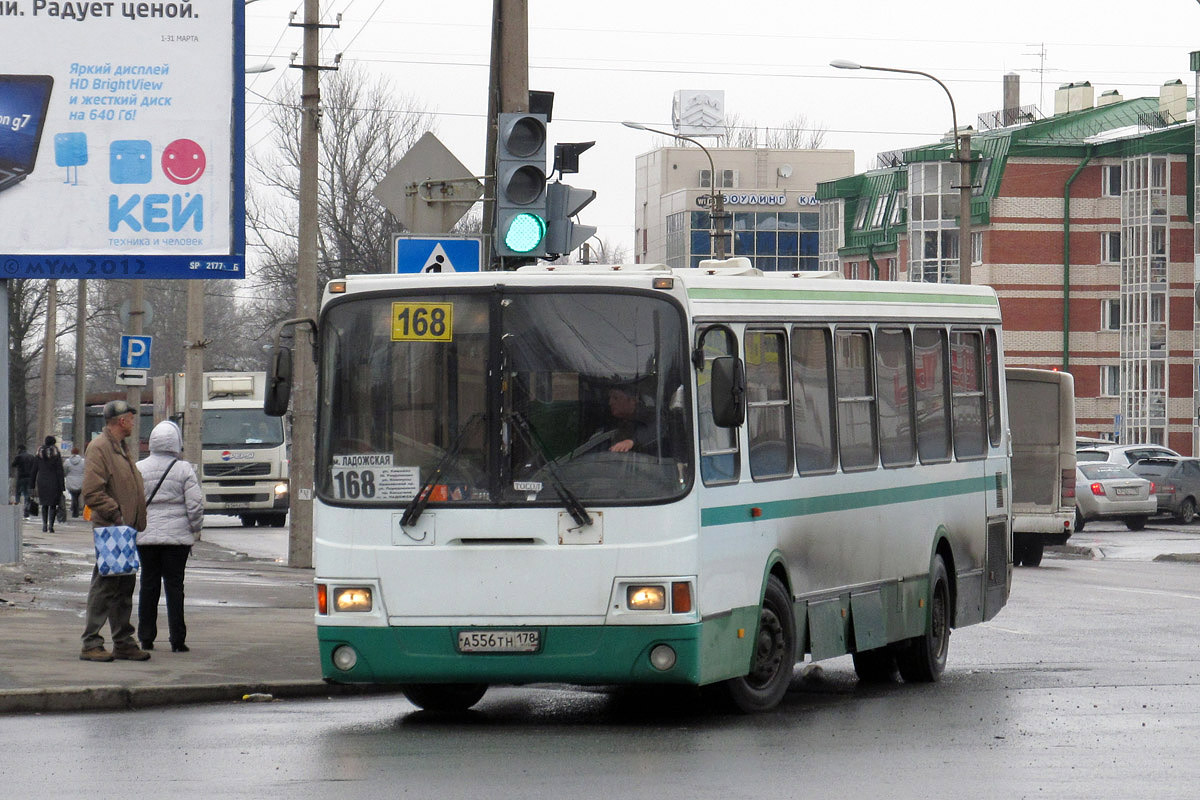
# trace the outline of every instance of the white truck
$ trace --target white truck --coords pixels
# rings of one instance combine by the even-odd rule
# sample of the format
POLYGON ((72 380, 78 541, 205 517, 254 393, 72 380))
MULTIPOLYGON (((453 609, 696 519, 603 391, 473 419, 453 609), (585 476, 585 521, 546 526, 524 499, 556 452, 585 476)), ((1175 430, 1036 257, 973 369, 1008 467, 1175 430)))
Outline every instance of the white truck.
POLYGON ((1066 544, 1074 527, 1076 482, 1075 427, 1073 377, 1068 372, 1010 367, 1005 369, 1012 448, 1012 512, 1013 564, 1035 567, 1040 564, 1045 546, 1066 544))
MULTIPOLYGON (((290 445, 287 428, 282 418, 268 416, 263 412, 266 372, 205 372, 203 376, 201 482, 205 497, 205 513, 238 516, 243 526, 283 526, 289 507, 288 468, 290 445)), ((163 401, 167 416, 181 423, 186 410, 186 373, 176 373, 166 385, 163 401)), ((159 400, 156 380, 156 411, 159 400)))

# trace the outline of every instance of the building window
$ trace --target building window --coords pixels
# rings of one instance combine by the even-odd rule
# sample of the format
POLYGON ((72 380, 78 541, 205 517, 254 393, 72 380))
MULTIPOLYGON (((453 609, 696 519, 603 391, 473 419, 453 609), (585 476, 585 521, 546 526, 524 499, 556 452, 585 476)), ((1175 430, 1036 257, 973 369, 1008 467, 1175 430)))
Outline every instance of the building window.
POLYGON ((819 268, 820 228, 820 212, 792 212, 780 211, 758 212, 747 211, 733 213, 731 255, 748 257, 756 268, 765 271, 815 271, 819 268))
POLYGON ((870 228, 875 229, 882 228, 887 208, 887 197, 879 197, 876 201, 870 228))
POLYGON ((972 248, 971 261, 972 265, 982 265, 983 261, 983 232, 972 232, 971 237, 972 248))
POLYGON ((1120 231, 1101 232, 1101 263, 1110 264, 1116 264, 1120 263, 1121 251, 1121 236, 1120 231))
POLYGON ((1102 166, 1102 196, 1109 197, 1120 197, 1121 191, 1121 165, 1102 166))
POLYGON ((1120 394, 1120 373, 1119 366, 1100 366, 1100 395, 1103 397, 1118 397, 1120 394))
POLYGON ((869 214, 872 207, 872 198, 865 197, 860 199, 855 219, 854 226, 855 231, 864 229, 869 214))
POLYGON ((687 232, 686 225, 688 212, 680 212, 674 214, 670 214, 666 217, 665 260, 667 265, 673 268, 684 268, 687 264, 687 232))
POLYGON ((1121 319, 1121 303, 1119 298, 1107 299, 1101 301, 1101 330, 1116 331, 1120 331, 1121 319))
POLYGON ((909 280, 936 283, 956 283, 959 275, 959 251, 958 232, 959 190, 954 188, 958 175, 958 165, 946 161, 908 165, 909 183, 908 191, 909 209, 908 231, 910 246, 909 280))
POLYGON ((838 250, 844 245, 844 201, 840 199, 820 202, 818 214, 818 239, 819 269, 830 271, 839 269, 838 250))

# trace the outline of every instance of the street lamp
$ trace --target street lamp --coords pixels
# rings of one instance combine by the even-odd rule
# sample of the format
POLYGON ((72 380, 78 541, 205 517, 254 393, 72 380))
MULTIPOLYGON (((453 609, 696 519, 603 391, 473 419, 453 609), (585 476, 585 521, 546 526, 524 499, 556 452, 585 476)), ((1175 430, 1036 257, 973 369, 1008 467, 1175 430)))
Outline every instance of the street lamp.
POLYGON ((953 160, 960 164, 959 188, 960 192, 959 236, 959 283, 964 284, 971 284, 971 265, 972 257, 971 234, 971 202, 972 196, 970 131, 966 130, 960 132, 953 98, 948 88, 940 79, 929 73, 917 70, 865 65, 842 59, 836 59, 830 62, 830 66, 840 69, 856 70, 861 69, 923 76, 936 82, 945 92, 950 102, 955 143, 955 155, 953 160))
POLYGON ((697 145, 704 153, 710 162, 710 215, 716 229, 710 243, 710 253, 714 259, 724 259, 728 255, 726 221, 723 198, 723 193, 717 190, 717 176, 712 156, 708 149, 696 139, 687 135, 659 130, 631 121, 623 121, 622 125, 632 129, 644 131, 687 141, 697 145))

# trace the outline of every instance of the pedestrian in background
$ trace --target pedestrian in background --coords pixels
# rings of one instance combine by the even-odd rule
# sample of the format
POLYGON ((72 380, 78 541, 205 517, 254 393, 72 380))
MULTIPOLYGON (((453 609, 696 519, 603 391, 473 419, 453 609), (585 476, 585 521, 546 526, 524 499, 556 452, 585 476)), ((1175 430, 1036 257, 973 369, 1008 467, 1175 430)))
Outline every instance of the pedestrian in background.
MULTIPOLYGON (((123 400, 113 400, 104 406, 105 429, 86 448, 82 494, 84 502, 91 508, 93 527, 126 525, 142 532, 146 527, 146 507, 143 483, 127 439, 133 431, 137 412, 123 400)), ((137 577, 136 573, 100 577, 98 567, 94 565, 88 594, 86 622, 82 640, 81 660, 107 662, 117 659, 145 661, 151 654, 138 648, 131 623, 132 599, 137 577), (100 632, 107 621, 114 644, 111 654, 104 646, 104 640, 100 632)))
POLYGON ((193 544, 199 539, 203 524, 204 500, 200 484, 190 463, 182 459, 183 439, 178 424, 164 420, 155 426, 148 440, 150 455, 137 463, 147 495, 147 525, 137 542, 142 572, 139 597, 138 639, 143 650, 152 650, 157 634, 157 616, 161 588, 165 588, 169 639, 172 652, 188 652, 190 648, 185 643, 187 630, 184 618, 184 573, 193 544))
POLYGON ((66 490, 70 494, 71 502, 71 518, 79 518, 81 511, 80 496, 82 488, 85 460, 81 455, 78 447, 73 447, 70 455, 64 464, 66 490))
POLYGON ((61 452, 56 445, 55 436, 45 436, 44 444, 38 451, 36 459, 35 481, 39 502, 41 506, 44 531, 54 532, 54 524, 65 489, 64 467, 61 452))
POLYGON ((24 519, 28 519, 30 510, 30 502, 34 475, 36 471, 36 456, 28 452, 25 445, 21 444, 15 457, 10 466, 16 471, 16 485, 15 502, 22 504, 22 515, 24 519))

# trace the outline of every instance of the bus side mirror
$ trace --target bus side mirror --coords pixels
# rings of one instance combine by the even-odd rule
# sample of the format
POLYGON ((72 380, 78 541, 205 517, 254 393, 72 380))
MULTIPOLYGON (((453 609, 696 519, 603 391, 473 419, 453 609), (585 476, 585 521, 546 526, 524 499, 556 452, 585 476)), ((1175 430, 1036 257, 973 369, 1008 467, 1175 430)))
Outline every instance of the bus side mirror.
POLYGON ((267 415, 277 417, 284 416, 288 410, 292 381, 292 349, 282 346, 277 346, 272 352, 269 364, 264 402, 264 411, 267 415))
POLYGON ((745 403, 746 383, 744 367, 741 359, 734 356, 721 356, 711 361, 711 403, 714 425, 727 428, 741 425, 745 418, 745 403))

